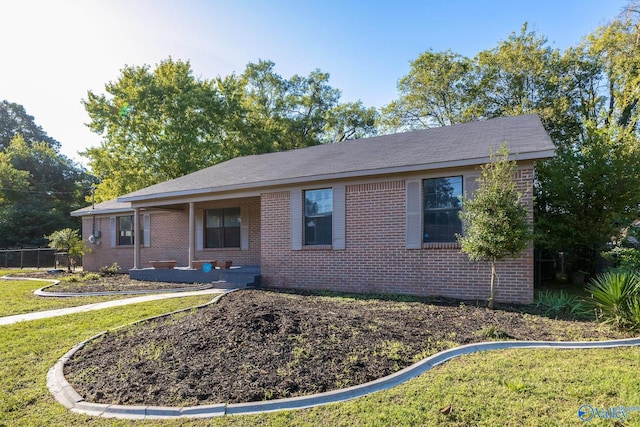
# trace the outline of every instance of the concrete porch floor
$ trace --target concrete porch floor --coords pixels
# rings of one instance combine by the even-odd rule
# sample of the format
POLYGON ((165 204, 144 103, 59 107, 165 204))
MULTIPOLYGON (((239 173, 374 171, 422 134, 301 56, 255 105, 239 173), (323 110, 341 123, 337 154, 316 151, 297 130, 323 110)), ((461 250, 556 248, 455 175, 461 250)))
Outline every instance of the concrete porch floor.
POLYGON ((229 269, 223 269, 217 268, 206 272, 202 269, 195 269, 186 267, 166 268, 151 268, 133 269, 129 270, 130 279, 149 281, 180 283, 208 283, 222 281, 229 283, 231 287, 251 286, 256 287, 260 285, 260 266, 233 266, 229 269))

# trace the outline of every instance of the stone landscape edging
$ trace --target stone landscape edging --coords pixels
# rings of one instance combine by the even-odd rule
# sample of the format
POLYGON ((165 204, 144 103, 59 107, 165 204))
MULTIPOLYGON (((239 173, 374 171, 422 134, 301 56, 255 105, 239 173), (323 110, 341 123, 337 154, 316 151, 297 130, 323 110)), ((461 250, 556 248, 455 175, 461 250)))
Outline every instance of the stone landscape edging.
POLYGON ((41 281, 54 282, 40 289, 44 289, 48 287, 56 285, 60 283, 60 281, 56 279, 32 278, 26 277, 20 277, 3 275, 0 279, 5 280, 12 280, 33 281, 41 281))
MULTIPOLYGON (((88 343, 108 333, 110 331, 103 331, 74 346, 60 358, 56 362, 53 367, 49 369, 46 378, 47 387, 57 401, 67 408, 75 412, 83 413, 88 415, 123 418, 127 419, 136 418, 135 414, 139 412, 140 408, 145 408, 146 413, 149 407, 145 407, 124 405, 111 405, 87 402, 80 396, 66 380, 64 376, 64 365, 75 353, 81 349, 88 343), (109 411, 105 411, 108 407, 109 411)), ((115 328, 111 331, 115 331, 145 322, 166 317, 183 312, 205 307, 209 305, 217 303, 224 295, 234 292, 239 289, 229 289, 206 303, 138 320, 115 328)), ((154 407, 156 411, 164 408, 161 407, 154 407)))
POLYGON ((138 295, 164 293, 184 292, 204 290, 213 288, 217 282, 213 282, 191 287, 169 288, 150 290, 139 290, 117 291, 80 292, 49 292, 45 290, 56 285, 60 282, 49 285, 34 291, 34 294, 43 297, 71 297, 94 296, 132 295, 138 295))
POLYGON ((45 290, 61 283, 61 281, 56 279, 34 278, 9 276, 3 275, 0 279, 5 280, 41 281, 53 282, 52 283, 34 291, 34 295, 45 297, 65 297, 102 296, 125 295, 139 295, 163 293, 183 292, 204 290, 214 288, 217 283, 224 282, 222 281, 208 283, 195 287, 170 288, 151 290, 110 291, 92 292, 49 292, 45 290))
MULTIPOLYGON (((164 419, 187 418, 209 418, 230 415, 246 415, 286 410, 297 410, 350 400, 397 386, 453 358, 477 352, 518 348, 592 349, 636 346, 640 345, 640 338, 602 341, 499 341, 468 344, 439 352, 395 373, 370 382, 342 389, 306 396, 301 396, 275 400, 228 404, 224 403, 217 404, 183 407, 167 407, 147 405, 117 405, 86 402, 64 378, 64 364, 78 351, 91 341, 107 333, 105 331, 78 344, 61 357, 47 373, 47 386, 55 399, 69 410, 86 415, 125 419, 164 419)), ((218 302, 221 298, 238 289, 233 289, 218 296, 208 303, 140 320, 115 329, 116 330, 143 322, 210 305, 218 302)))

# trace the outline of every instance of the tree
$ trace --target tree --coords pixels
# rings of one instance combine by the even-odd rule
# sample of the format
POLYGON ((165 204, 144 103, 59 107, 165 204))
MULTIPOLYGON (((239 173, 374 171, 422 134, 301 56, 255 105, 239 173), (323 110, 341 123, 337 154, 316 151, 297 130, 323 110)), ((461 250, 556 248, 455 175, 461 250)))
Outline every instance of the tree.
POLYGON ((353 139, 357 139, 375 135, 377 134, 375 123, 377 115, 376 109, 372 107, 366 108, 361 101, 356 102, 340 104, 329 111, 320 139, 324 143, 329 143, 342 142, 353 139))
POLYGON ((568 109, 573 112, 579 125, 572 131, 564 131, 569 138, 554 138, 558 149, 554 158, 539 165, 536 186, 536 245, 555 251, 569 251, 574 268, 591 272, 597 270, 597 257, 607 243, 617 239, 622 231, 638 219, 640 202, 640 143, 638 129, 638 102, 640 82, 640 27, 637 10, 633 12, 632 3, 628 11, 607 25, 600 28, 586 38, 581 45, 566 52, 564 59, 567 64, 572 64, 569 82, 572 103, 568 109))
MULTIPOLYGON (((240 97, 241 108, 244 112, 244 119, 241 126, 242 132, 237 132, 237 144, 242 147, 255 147, 263 152, 280 151, 327 143, 339 142, 375 134, 376 109, 364 107, 361 102, 349 103, 339 103, 340 91, 329 85, 329 74, 316 69, 307 76, 294 75, 287 80, 275 72, 275 64, 270 61, 260 61, 256 63, 249 63, 236 85, 231 86, 234 90, 236 99, 240 97), (247 141, 247 136, 253 140, 247 141)), ((229 87, 229 79, 222 86, 229 87)))
POLYGON ((423 53, 415 60, 411 62, 411 69, 408 75, 401 78, 398 84, 399 98, 383 108, 379 125, 384 128, 391 129, 418 129, 456 124, 470 120, 469 111, 472 100, 468 95, 473 82, 473 61, 451 51, 439 52, 428 51, 423 53))
POLYGON ((96 201, 104 201, 150 185, 190 173, 211 165, 239 156, 293 149, 354 138, 374 133, 375 110, 365 108, 361 103, 339 104, 340 92, 328 84, 329 74, 314 69, 307 77, 296 75, 287 80, 275 72, 275 64, 269 60, 248 64, 243 74, 209 80, 200 80, 193 77, 189 63, 169 59, 162 62, 152 71, 149 66, 123 68, 119 79, 104 86, 108 95, 99 95, 89 92, 84 104, 91 119, 89 127, 104 137, 100 145, 81 153, 89 159, 89 166, 100 181, 96 191, 96 201))
POLYGON ((586 125, 586 136, 579 146, 562 146, 557 149, 555 158, 539 166, 536 187, 536 245, 556 251, 570 251, 573 263, 573 270, 596 271, 596 257, 612 239, 618 240, 622 232, 640 217, 640 142, 636 135, 618 126, 598 127, 592 122, 586 125))
POLYGON ((83 206, 85 196, 89 189, 88 176, 82 169, 68 158, 59 153, 60 143, 50 137, 46 133, 25 110, 23 106, 3 100, 0 104, 0 247, 40 246, 46 243, 44 236, 55 230, 78 225, 78 219, 69 216, 69 212, 83 206))
POLYGON ((33 116, 27 114, 24 106, 4 100, 0 104, 0 149, 8 147, 12 139, 20 134, 29 145, 38 142, 43 142, 52 148, 56 149, 60 149, 60 143, 47 135, 47 134, 40 126, 35 123, 33 116))
POLYGON ((471 199, 467 198, 463 202, 463 209, 460 215, 463 222, 466 226, 464 234, 457 237, 462 249, 472 261, 482 261, 489 262, 491 266, 489 309, 494 307, 495 295, 496 262, 508 257, 514 257, 521 253, 526 247, 531 238, 527 218, 527 211, 521 203, 522 194, 516 190, 515 181, 516 161, 509 161, 509 152, 505 143, 497 153, 491 153, 491 162, 483 165, 478 187, 471 199))
POLYGON ((211 81, 196 79, 193 75, 189 62, 173 61, 170 57, 151 71, 148 66, 126 66, 116 82, 109 82, 105 87, 107 94, 98 95, 90 91, 83 103, 91 119, 89 126, 91 130, 103 136, 100 146, 88 149, 81 154, 89 159, 89 165, 93 173, 101 181, 96 188, 96 201, 103 201, 163 181, 179 177, 215 163, 219 155, 221 116, 219 94, 211 81))
POLYGON ((538 114, 556 147, 556 157, 536 164, 535 207, 535 241, 538 248, 554 251, 568 251, 576 255, 577 262, 573 268, 594 271, 596 257, 603 245, 638 218, 638 195, 631 189, 640 187, 638 158, 640 78, 640 18, 636 1, 620 17, 586 37, 582 43, 563 52, 550 47, 546 38, 529 30, 526 24, 492 49, 481 52, 471 60, 449 52, 426 52, 413 62, 410 73, 401 79, 398 87, 399 97, 384 109, 382 124, 395 128, 429 127, 476 119, 534 113, 538 114))
POLYGON ((81 238, 78 230, 72 230, 70 227, 53 232, 51 235, 45 236, 49 241, 49 247, 66 253, 67 265, 68 272, 72 272, 73 262, 74 257, 82 257, 85 253, 90 252, 90 248, 85 245, 81 238))
POLYGON ((89 186, 86 181, 88 177, 69 159, 59 153, 46 143, 40 142, 28 144, 21 135, 13 138, 10 144, 0 152, 0 247, 40 246, 46 243, 43 236, 63 227, 77 226, 79 219, 70 217, 69 212, 82 206, 89 186))
POLYGON ((31 174, 25 170, 17 170, 12 163, 9 155, 3 150, 0 154, 0 206, 12 203, 20 199, 21 196, 28 191, 31 174))
POLYGON ((605 124, 613 123, 637 131, 638 121, 640 113, 639 103, 640 99, 640 29, 640 2, 630 2, 624 13, 608 25, 599 28, 586 39, 585 47, 591 56, 595 57, 602 66, 601 74, 604 78, 604 85, 607 91, 608 104, 606 107, 605 124))
POLYGON ((560 56, 559 50, 550 48, 546 38, 528 30, 526 22, 522 27, 520 33, 513 33, 495 48, 479 53, 476 59, 477 73, 474 90, 475 106, 479 116, 487 118, 525 114, 536 111, 546 118, 545 110, 552 107, 561 91, 560 77, 557 73, 560 56))

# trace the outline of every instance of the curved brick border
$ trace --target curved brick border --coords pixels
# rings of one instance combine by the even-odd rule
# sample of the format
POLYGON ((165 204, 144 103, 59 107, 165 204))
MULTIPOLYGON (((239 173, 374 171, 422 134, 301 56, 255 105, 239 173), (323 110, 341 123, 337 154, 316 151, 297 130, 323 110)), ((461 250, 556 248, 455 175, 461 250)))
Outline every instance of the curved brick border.
MULTIPOLYGON (((284 410, 296 410, 345 401, 397 386, 449 360, 462 355, 484 351, 518 348, 597 349, 640 345, 640 338, 604 341, 559 342, 555 341, 506 341, 469 344, 440 352, 391 375, 360 385, 313 395, 274 400, 233 404, 220 404, 184 407, 135 406, 104 404, 86 402, 64 378, 64 364, 79 350, 89 342, 106 333, 103 332, 75 346, 59 359, 47 374, 47 386, 56 400, 71 411, 88 415, 127 419, 168 419, 181 417, 196 418, 208 418, 229 415, 243 415, 284 410)), ((188 308, 131 323, 135 324, 192 309, 188 308)), ((236 290, 232 290, 215 298, 208 303, 193 308, 203 307, 216 303, 225 295, 236 290)))

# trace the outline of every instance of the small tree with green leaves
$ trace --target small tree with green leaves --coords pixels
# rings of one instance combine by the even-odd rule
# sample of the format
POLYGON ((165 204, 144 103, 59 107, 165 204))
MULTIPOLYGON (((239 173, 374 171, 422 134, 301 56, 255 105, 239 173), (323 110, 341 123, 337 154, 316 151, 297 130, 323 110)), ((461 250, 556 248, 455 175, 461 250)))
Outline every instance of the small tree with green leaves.
POLYGON ((69 272, 72 272, 73 258, 78 256, 82 256, 86 253, 90 252, 90 248, 87 247, 81 238, 78 230, 73 230, 70 228, 66 228, 54 232, 50 235, 44 237, 49 240, 49 247, 61 251, 66 252, 67 264, 67 268, 69 272))
POLYGON ((491 263, 490 296, 487 307, 493 308, 495 299, 496 262, 505 258, 518 256, 526 247, 531 238, 531 234, 527 218, 527 211, 521 203, 522 194, 516 190, 515 183, 516 162, 508 160, 509 152, 505 143, 498 151, 490 153, 491 161, 483 166, 478 188, 474 193, 472 198, 468 198, 463 201, 463 209, 460 215, 465 227, 464 235, 457 236, 463 252, 467 254, 472 261, 483 261, 491 263))

